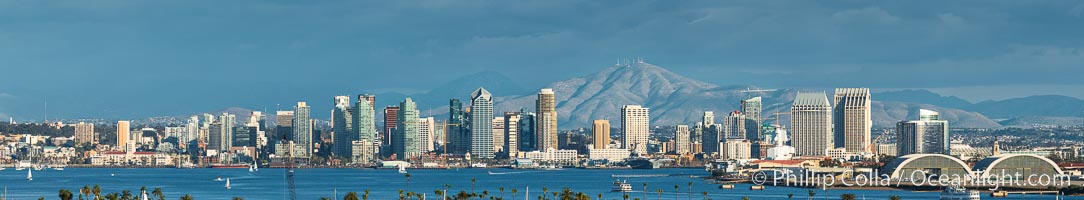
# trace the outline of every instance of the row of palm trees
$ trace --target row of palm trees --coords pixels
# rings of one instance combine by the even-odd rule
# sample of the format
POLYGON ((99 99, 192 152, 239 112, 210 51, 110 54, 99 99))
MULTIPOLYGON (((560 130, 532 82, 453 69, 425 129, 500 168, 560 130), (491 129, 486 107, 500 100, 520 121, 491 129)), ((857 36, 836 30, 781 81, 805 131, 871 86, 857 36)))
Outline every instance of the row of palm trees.
MULTIPOLYGON (((80 188, 77 194, 67 189, 60 189, 58 192, 58 197, 62 200, 71 200, 76 199, 73 197, 78 197, 77 200, 138 200, 139 198, 129 190, 124 190, 119 193, 115 192, 103 194, 102 188, 97 184, 92 187, 88 185, 85 185, 80 188)), ((150 194, 157 200, 165 200, 166 198, 161 188, 154 188, 150 194)), ((181 200, 194 200, 191 195, 186 194, 179 199, 181 200)), ((145 186, 140 188, 140 194, 145 193, 147 189, 145 186)), ((234 200, 243 200, 241 197, 234 197, 234 200)), ((44 197, 39 197, 40 200, 44 200, 44 197)))

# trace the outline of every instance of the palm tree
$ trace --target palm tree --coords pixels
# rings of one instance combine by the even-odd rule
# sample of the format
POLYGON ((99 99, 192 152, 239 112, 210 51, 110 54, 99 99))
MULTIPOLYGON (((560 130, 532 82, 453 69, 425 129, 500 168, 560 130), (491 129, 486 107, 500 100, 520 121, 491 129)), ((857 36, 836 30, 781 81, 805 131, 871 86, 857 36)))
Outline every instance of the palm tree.
POLYGON ((481 199, 482 198, 486 198, 484 197, 489 196, 489 194, 488 190, 484 190, 482 193, 481 199))
MULTIPOLYGON (((320 197, 320 200, 333 200, 331 198, 327 197, 320 197)), ((234 198, 238 198, 240 197, 236 197, 234 198)))
POLYGON ((73 197, 73 193, 70 191, 66 189, 60 189, 58 192, 58 197, 62 200, 71 200, 73 197))
POLYGON ((788 193, 787 195, 788 199, 792 199, 794 195, 793 193, 788 193))
MULTIPOLYGON (((233 197, 232 200, 245 200, 241 197, 233 197)), ((324 197, 321 199, 325 199, 330 200, 332 199, 324 197)))
POLYGON ((399 198, 401 200, 405 199, 404 198, 403 193, 405 192, 401 189, 398 190, 399 198))
POLYGON ((842 194, 841 197, 842 200, 856 200, 856 198, 855 194, 842 194))
POLYGON ((364 193, 362 197, 363 199, 364 200, 368 200, 370 192, 370 190, 366 189, 365 191, 364 189, 364 193))
POLYGON ((657 189, 656 191, 658 196, 658 200, 661 200, 661 194, 663 193, 663 189, 659 188, 661 189, 657 189))
POLYGON ((692 188, 693 184, 692 182, 688 182, 688 186, 689 186, 687 190, 688 190, 688 196, 689 200, 691 200, 691 199, 693 192, 692 188))
POLYGON ((599 200, 602 200, 603 199, 603 195, 600 193, 597 195, 599 200))
POLYGON ((679 185, 675 184, 674 188, 675 190, 675 200, 679 199, 678 198, 679 190, 679 185))
POLYGON ((349 192, 345 195, 343 200, 359 200, 358 198, 358 194, 355 192, 349 192))
POLYGON ((132 193, 128 190, 123 190, 121 195, 120 198, 122 200, 134 200, 133 197, 132 193))
POLYGON ((156 187, 152 192, 153 195, 157 197, 158 197, 159 200, 165 200, 165 197, 163 192, 161 188, 160 187, 156 187))
POLYGON ((99 196, 101 193, 101 189, 99 185, 95 185, 92 190, 93 193, 95 197, 95 200, 99 200, 100 199, 99 196))
POLYGON ((415 193, 415 196, 420 200, 422 200, 423 196, 424 196, 423 193, 415 193))
POLYGON ((475 178, 471 178, 471 191, 472 193, 475 192, 474 186, 475 187, 476 180, 475 178))
POLYGON ((556 199, 558 195, 558 192, 554 191, 555 192, 552 192, 554 198, 556 199))
POLYGON ((91 190, 89 186, 88 185, 84 185, 84 187, 80 189, 80 193, 81 197, 80 199, 82 199, 82 196, 88 197, 89 199, 91 192, 91 190))
POLYGON ((743 195, 742 200, 750 200, 750 198, 746 196, 744 196, 743 195))
POLYGON ((703 192, 702 193, 704 197, 703 199, 706 200, 707 198, 708 192, 705 191, 703 192))
POLYGON ((627 194, 623 194, 623 198, 624 200, 628 200, 629 199, 629 195, 627 194))
POLYGON ((901 200, 901 197, 897 195, 892 195, 888 198, 891 200, 901 200))
POLYGON ((179 199, 181 200, 194 200, 194 199, 191 195, 187 194, 186 194, 179 199))
POLYGON ((410 191, 412 192, 408 192, 407 191, 406 196, 408 199, 413 199, 414 195, 414 192, 410 191))
POLYGON ((549 198, 547 197, 546 196, 548 193, 548 188, 544 187, 543 188, 543 197, 547 199, 549 198))
POLYGON ((409 189, 410 188, 409 184, 410 185, 411 176, 410 173, 405 173, 404 176, 405 176, 407 180, 406 187, 407 188, 409 189))
POLYGON ((518 191, 517 189, 513 188, 511 191, 512 195, 512 199, 515 200, 515 198, 516 200, 515 195, 518 191))
POLYGON ((812 189, 810 189, 807 191, 809 196, 809 200, 812 200, 812 196, 813 198, 816 194, 816 192, 812 189))
MULTIPOLYGON (((644 189, 643 192, 644 190, 643 199, 646 200, 647 198, 647 187, 648 183, 647 182, 643 182, 642 185, 644 189)), ((601 200, 601 198, 599 199, 601 200)))

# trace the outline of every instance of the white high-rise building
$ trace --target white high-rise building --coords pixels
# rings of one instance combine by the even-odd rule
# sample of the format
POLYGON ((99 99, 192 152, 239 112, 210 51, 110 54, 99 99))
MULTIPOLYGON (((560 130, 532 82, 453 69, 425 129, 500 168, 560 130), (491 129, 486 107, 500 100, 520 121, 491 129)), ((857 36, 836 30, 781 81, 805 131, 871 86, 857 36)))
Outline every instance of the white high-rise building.
POLYGON ((313 140, 312 142, 313 134, 313 122, 310 113, 310 108, 306 102, 298 102, 294 110, 292 124, 293 122, 293 132, 295 143, 301 151, 292 156, 306 158, 311 156, 313 151, 313 140))
POLYGON ((743 139, 727 139, 724 143, 720 145, 720 153, 721 159, 750 159, 751 155, 751 144, 749 140, 743 139))
POLYGON ((418 150, 423 154, 434 150, 434 140, 435 130, 437 129, 434 117, 427 117, 425 118, 421 118, 419 124, 418 146, 418 150))
POLYGON ((948 121, 939 119, 939 112, 923 109, 919 109, 919 120, 904 121, 897 123, 897 155, 901 156, 909 154, 940 154, 949 155, 951 150, 951 145, 949 132, 948 121))
POLYGON ((544 88, 538 93, 536 103, 536 126, 537 130, 535 133, 537 137, 537 150, 544 151, 547 149, 558 149, 557 128, 558 128, 557 121, 558 116, 555 108, 556 104, 554 91, 549 88, 544 88))
POLYGON ((471 131, 470 153, 472 157, 488 159, 494 158, 493 129, 493 124, 492 120, 494 116, 493 111, 493 103, 492 94, 483 88, 479 88, 471 94, 470 115, 470 133, 471 131))
POLYGON ((676 128, 674 140, 675 142, 675 153, 679 154, 683 154, 690 153, 690 130, 688 125, 678 125, 676 128))
POLYGON ((836 88, 834 95, 833 117, 834 123, 834 139, 835 147, 845 148, 845 151, 849 153, 872 153, 871 138, 871 128, 872 124, 870 107, 871 105, 870 92, 868 88, 836 88))
POLYGON ((628 149, 641 155, 645 155, 648 153, 647 148, 648 139, 650 132, 650 109, 637 105, 624 105, 621 110, 621 120, 623 135, 622 148, 628 149))
POLYGON ((835 147, 834 143, 832 121, 832 110, 826 96, 823 92, 799 92, 794 101, 791 110, 792 146, 795 146, 797 156, 824 156, 827 149, 835 147))

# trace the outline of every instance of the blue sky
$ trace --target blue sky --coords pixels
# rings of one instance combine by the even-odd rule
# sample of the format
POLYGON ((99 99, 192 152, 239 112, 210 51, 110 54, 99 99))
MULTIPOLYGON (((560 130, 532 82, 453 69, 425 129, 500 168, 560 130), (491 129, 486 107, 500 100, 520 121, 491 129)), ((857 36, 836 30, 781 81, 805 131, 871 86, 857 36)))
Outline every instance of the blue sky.
POLYGON ((236 106, 256 108, 299 101, 330 103, 331 95, 393 90, 423 91, 462 76, 484 71, 496 71, 533 88, 571 77, 595 72, 623 58, 643 57, 652 63, 690 77, 721 85, 748 84, 770 87, 817 87, 928 88, 976 101, 1039 94, 1058 94, 1083 97, 1084 57, 1084 1, 485 1, 22 1, 0 0, 0 115, 34 120, 41 117, 39 105, 49 98, 51 116, 67 117, 175 115, 236 106))

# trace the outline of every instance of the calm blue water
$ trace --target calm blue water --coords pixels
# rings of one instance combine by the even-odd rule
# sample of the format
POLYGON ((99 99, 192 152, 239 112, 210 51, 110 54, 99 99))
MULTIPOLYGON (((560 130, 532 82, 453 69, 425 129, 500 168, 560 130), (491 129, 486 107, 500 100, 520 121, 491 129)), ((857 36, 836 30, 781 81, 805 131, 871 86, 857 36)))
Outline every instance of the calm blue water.
MULTIPOLYGON (((565 187, 589 194, 594 199, 599 194, 603 194, 604 199, 621 199, 621 193, 609 191, 612 181, 611 174, 663 174, 708 175, 705 171, 697 169, 629 170, 601 170, 569 169, 549 171, 530 171, 501 169, 409 170, 412 177, 409 183, 405 177, 394 170, 350 169, 300 169, 295 172, 298 199, 315 199, 333 196, 333 191, 337 189, 339 199, 347 192, 370 189, 371 199, 393 199, 398 197, 398 189, 427 193, 429 199, 434 199, 433 192, 447 184, 453 185, 450 193, 471 189, 470 178, 476 178, 475 190, 478 194, 487 189, 492 196, 500 196, 498 188, 505 187, 505 198, 512 199, 511 188, 519 189, 515 199, 523 199, 525 188, 530 187, 531 196, 539 196, 544 186, 552 192, 565 187)), ((229 199, 237 195, 248 199, 285 199, 284 169, 263 169, 255 174, 243 169, 90 169, 70 168, 64 171, 34 171, 34 181, 26 181, 26 172, 9 169, 0 171, 0 187, 6 187, 11 200, 35 199, 40 196, 56 200, 58 189, 65 188, 76 191, 85 184, 103 186, 103 194, 127 189, 138 195, 139 186, 146 186, 150 190, 156 187, 162 187, 168 199, 177 199, 184 194, 191 194, 197 199, 229 199), (231 179, 232 190, 224 190, 224 183, 212 180, 219 176, 231 179)), ((685 176, 668 176, 670 177, 628 178, 636 191, 643 190, 642 183, 648 182, 648 199, 657 199, 656 189, 661 188, 665 190, 661 199, 675 199, 674 185, 680 185, 679 199, 689 199, 687 192, 688 182, 693 182, 694 199, 703 199, 701 191, 709 191, 709 199, 739 199, 745 195, 753 199, 785 199, 788 193, 795 193, 795 199, 807 199, 806 188, 769 187, 762 191, 748 191, 749 185, 738 185, 732 190, 722 190, 702 179, 685 176)), ((937 199, 938 193, 930 192, 846 190, 831 190, 825 191, 817 190, 818 199, 837 199, 841 193, 853 193, 868 199, 886 199, 890 195, 898 195, 906 199, 937 199)), ((1018 195, 1008 199, 1055 199, 1051 196, 1030 195, 1023 197, 1018 195)), ((643 197, 643 192, 632 192, 630 198, 643 197)), ((1079 196, 1068 199, 1084 199, 1079 196)))

